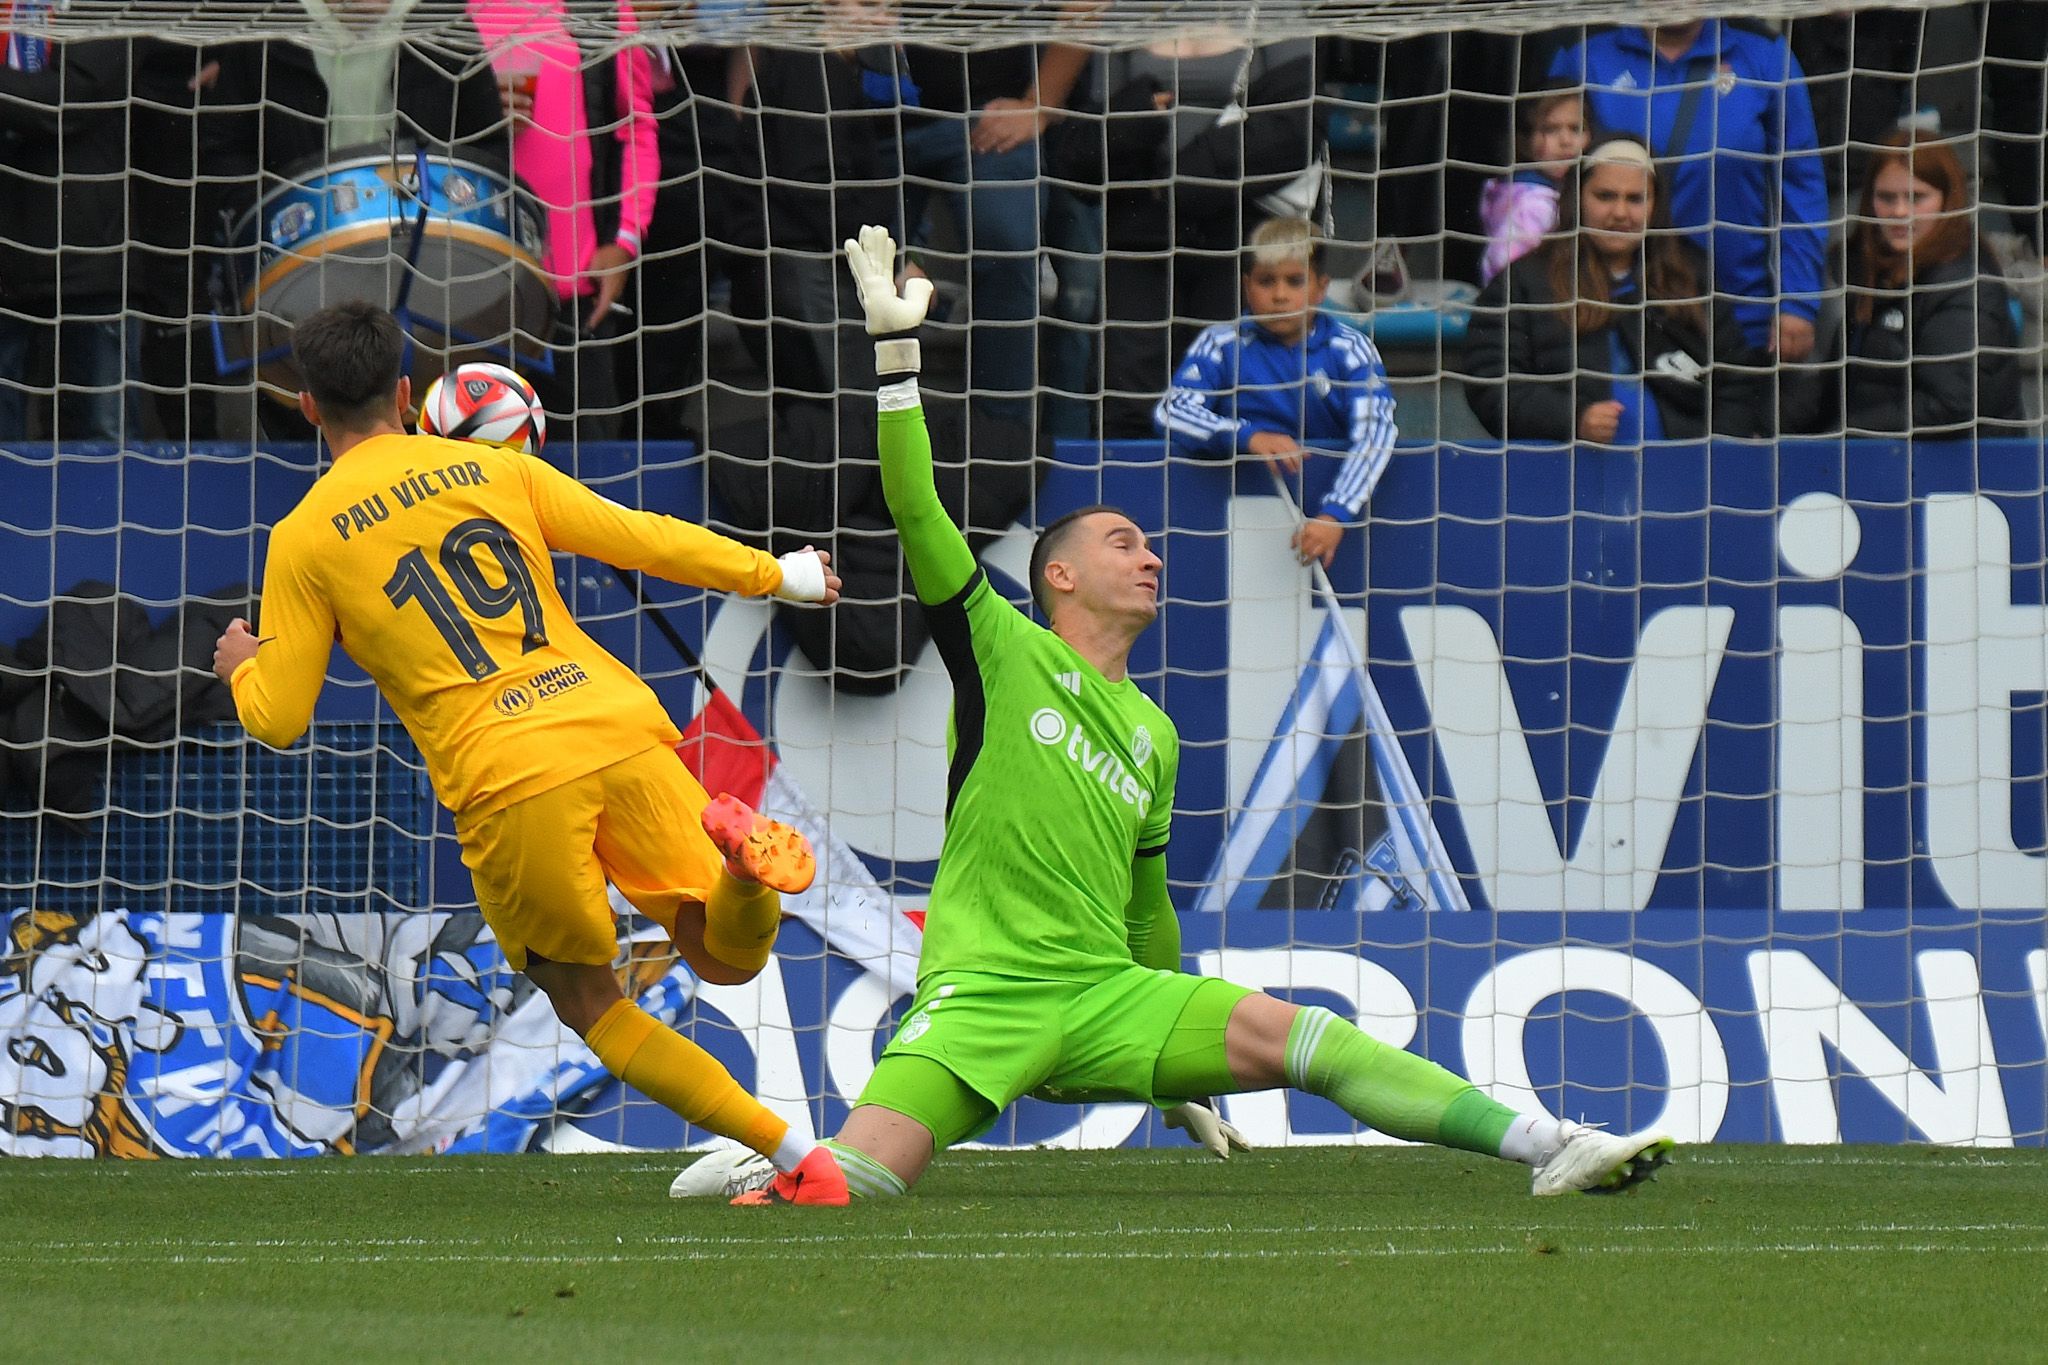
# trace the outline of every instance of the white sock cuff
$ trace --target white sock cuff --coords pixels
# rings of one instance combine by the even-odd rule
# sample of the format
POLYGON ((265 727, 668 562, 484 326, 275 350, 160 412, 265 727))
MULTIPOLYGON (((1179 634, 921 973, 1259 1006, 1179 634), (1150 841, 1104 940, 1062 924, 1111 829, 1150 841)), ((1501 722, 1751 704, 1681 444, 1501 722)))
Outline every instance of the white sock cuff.
POLYGON ((1292 1088, 1307 1089, 1308 1067, 1330 1025, 1339 1022, 1338 1016, 1324 1006, 1309 1006, 1301 1010, 1290 1030, 1283 1061, 1285 1079, 1292 1088))
POLYGON ((907 1194, 908 1186, 893 1171, 860 1151, 829 1142, 824 1144, 838 1163, 847 1181, 850 1193, 861 1198, 878 1198, 899 1197, 907 1194))
POLYGON ((785 1135, 775 1152, 769 1155, 772 1163, 779 1172, 791 1173, 818 1145, 811 1137, 801 1135, 792 1127, 785 1135))
POLYGON ((1548 1115, 1519 1114, 1502 1137, 1499 1157, 1533 1166, 1547 1160, 1562 1144, 1565 1134, 1564 1124, 1548 1115))
POLYGON ((877 392, 878 410, 883 412, 908 410, 921 406, 921 397, 915 375, 883 385, 877 392))

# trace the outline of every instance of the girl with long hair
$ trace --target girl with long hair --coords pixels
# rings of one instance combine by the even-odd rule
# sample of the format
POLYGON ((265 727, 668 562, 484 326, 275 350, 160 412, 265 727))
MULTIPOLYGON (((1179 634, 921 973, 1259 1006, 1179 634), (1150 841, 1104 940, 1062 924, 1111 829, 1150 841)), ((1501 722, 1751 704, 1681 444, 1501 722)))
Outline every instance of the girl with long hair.
POLYGON ((1981 246, 1963 168, 1953 149, 1934 133, 1903 129, 1886 138, 1871 162, 1849 251, 1845 384, 1846 427, 1850 432, 1958 437, 2009 434, 2025 423, 2015 353, 2017 342, 2009 294, 2000 280, 1983 272, 1981 246))
POLYGON ((1772 406, 1766 358, 1749 348, 1727 300, 1714 294, 1710 269, 1699 250, 1668 229, 1666 185, 1645 144, 1629 137, 1599 139, 1581 163, 1577 196, 1565 199, 1558 231, 1541 248, 1513 262, 1481 292, 1467 337, 1468 400, 1482 424, 1497 437, 1525 441, 1583 441, 1627 445, 1714 435, 1766 435, 1772 406))

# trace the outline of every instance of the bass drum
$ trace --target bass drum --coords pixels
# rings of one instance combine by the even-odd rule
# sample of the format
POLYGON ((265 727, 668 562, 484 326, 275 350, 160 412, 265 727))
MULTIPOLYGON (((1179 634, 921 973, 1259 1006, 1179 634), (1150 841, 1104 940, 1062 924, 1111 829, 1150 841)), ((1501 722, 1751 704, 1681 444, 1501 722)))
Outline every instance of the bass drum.
POLYGON ((545 222, 539 203, 511 175, 478 163, 447 155, 406 155, 368 149, 334 153, 271 191, 237 223, 232 235, 238 302, 254 323, 253 346, 259 372, 272 396, 293 403, 302 383, 290 356, 291 329, 323 305, 367 299, 393 310, 415 341, 411 373, 416 394, 450 366, 479 358, 519 366, 522 357, 544 356, 557 308, 557 291, 542 268, 545 222))

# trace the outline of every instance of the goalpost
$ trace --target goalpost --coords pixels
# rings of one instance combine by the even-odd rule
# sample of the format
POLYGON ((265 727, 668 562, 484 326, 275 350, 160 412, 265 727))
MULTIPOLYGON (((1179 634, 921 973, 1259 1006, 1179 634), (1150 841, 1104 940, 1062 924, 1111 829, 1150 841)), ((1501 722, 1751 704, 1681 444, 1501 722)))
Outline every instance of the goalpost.
MULTIPOLYGON (((1750 325, 1808 318, 1817 343, 1783 383, 1824 391, 1847 370, 1846 245, 1863 224, 1863 168, 1896 127, 1935 133, 1965 168, 1975 274, 1999 285, 1969 366, 1978 410, 1934 440, 1783 414, 1781 435, 1615 445, 1493 440, 1467 397, 1490 184, 1540 170, 1515 144, 1516 114, 1557 69, 1614 98, 1636 81, 1578 63, 1579 27, 1712 20, 1699 4, 1226 0, 585 3, 17 3, 0 87, 0 539, 0 1155, 235 1155, 679 1147, 704 1137, 617 1086, 494 949, 414 745, 339 651, 310 738, 283 754, 244 740, 207 673, 214 634, 259 589, 267 533, 318 475, 319 453, 290 417, 289 324, 323 301, 374 296, 409 324, 419 379, 466 358, 507 360, 543 385, 557 431, 545 455, 606 495, 787 549, 815 538, 862 575, 835 617, 792 618, 558 558, 564 598, 688 727, 683 761, 812 833, 824 873, 786 921, 776 966, 747 988, 701 987, 633 920, 620 967, 649 1012, 682 1024, 799 1128, 834 1129, 909 993, 944 811, 948 684, 903 591, 873 482, 871 374, 833 250, 848 213, 887 215, 940 288, 925 375, 946 494, 998 585, 1021 601, 1033 526, 1098 500, 1125 507, 1163 546, 1165 608, 1132 664, 1183 736, 1171 875, 1191 968, 1330 1006, 1519 1104, 1696 1141, 2048 1141, 2048 486, 2042 436, 2044 26, 2009 3, 1902 11, 1772 0, 1709 57, 1659 67, 1697 137, 1651 148, 1669 174, 1731 159, 1701 203, 1730 237, 1762 242, 1750 325), (1304 569, 1289 542, 1345 466, 1333 450, 1288 477, 1157 435, 1151 409, 1200 329, 1239 317, 1239 247, 1257 221, 1297 213, 1324 233, 1328 318, 1383 357, 1401 439, 1324 571, 1304 569), (587 325, 606 285, 590 251, 617 242, 635 261, 611 318, 587 325), (1756 222, 1728 186, 1758 166, 1769 195, 1756 222), (2019 412, 1991 412, 1993 369, 2017 385, 2019 412), (1770 81, 1751 62, 1790 52, 1798 75, 1770 81)), ((1170 1140, 1140 1106, 1021 1104, 991 1141, 1077 1146, 1170 1140)), ((1239 1096, 1225 1110, 1256 1145, 1377 1141, 1319 1099, 1239 1096)), ((1895 289, 1871 326, 1909 327, 1914 305, 1895 289)))

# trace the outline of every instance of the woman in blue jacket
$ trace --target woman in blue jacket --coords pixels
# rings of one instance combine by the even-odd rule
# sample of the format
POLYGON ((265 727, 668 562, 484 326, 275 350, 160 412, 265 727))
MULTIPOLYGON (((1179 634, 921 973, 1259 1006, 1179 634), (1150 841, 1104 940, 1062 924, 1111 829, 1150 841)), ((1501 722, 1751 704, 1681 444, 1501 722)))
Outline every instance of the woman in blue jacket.
POLYGON ((1693 20, 1647 28, 1626 26, 1594 34, 1556 57, 1551 74, 1584 82, 1593 125, 1638 137, 1669 170, 1669 220, 1708 253, 1716 290, 1736 297, 1735 310, 1750 344, 1797 365, 1812 353, 1821 296, 1826 292, 1825 241, 1829 214, 1826 182, 1804 75, 1786 41, 1721 20, 1693 20))

